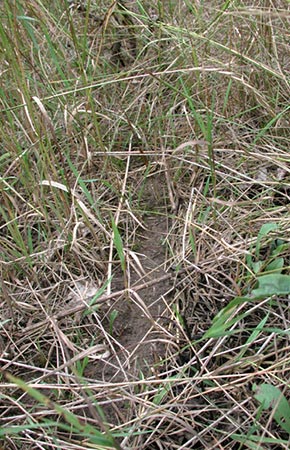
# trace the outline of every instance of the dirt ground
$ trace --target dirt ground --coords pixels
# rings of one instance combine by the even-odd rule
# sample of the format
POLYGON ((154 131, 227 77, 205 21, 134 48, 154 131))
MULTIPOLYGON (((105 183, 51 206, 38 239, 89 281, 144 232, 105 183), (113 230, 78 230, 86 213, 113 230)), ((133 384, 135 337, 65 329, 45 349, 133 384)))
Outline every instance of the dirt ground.
MULTIPOLYGON (((168 267, 168 259, 165 242, 170 221, 166 212, 160 192, 162 191, 162 180, 158 177, 148 182, 144 196, 144 200, 149 205, 151 210, 143 220, 142 238, 136 247, 136 260, 130 258, 127 269, 127 275, 129 290, 128 295, 124 294, 112 299, 103 311, 102 323, 109 328, 109 318, 113 311, 118 314, 112 325, 112 336, 114 340, 114 347, 111 351, 111 356, 95 364, 90 363, 86 369, 85 376, 108 383, 126 383, 139 380, 143 377, 155 376, 162 361, 166 356, 165 349, 169 341, 175 338, 175 333, 172 329, 170 316, 172 312, 170 306, 173 296, 175 277, 173 270, 168 267), (169 335, 166 342, 165 335, 169 335)), ((113 276, 112 292, 119 292, 124 290, 124 276, 119 268, 113 276)), ((104 409, 108 420, 116 423, 115 414, 123 414, 124 406, 119 403, 117 412, 113 412, 111 406, 104 409)), ((129 417, 131 412, 127 411, 129 417)))

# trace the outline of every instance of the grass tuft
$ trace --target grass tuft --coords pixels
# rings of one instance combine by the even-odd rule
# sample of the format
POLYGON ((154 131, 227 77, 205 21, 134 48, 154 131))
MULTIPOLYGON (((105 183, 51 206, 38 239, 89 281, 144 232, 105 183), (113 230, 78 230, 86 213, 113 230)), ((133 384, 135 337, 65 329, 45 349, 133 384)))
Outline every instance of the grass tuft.
POLYGON ((1 368, 0 443, 6 449, 62 448, 66 449, 249 449, 286 449, 290 447, 289 402, 289 296, 290 292, 289 223, 289 1, 277 0, 233 1, 145 0, 131 1, 5 0, 0 4, 0 149, 0 350, 1 368))

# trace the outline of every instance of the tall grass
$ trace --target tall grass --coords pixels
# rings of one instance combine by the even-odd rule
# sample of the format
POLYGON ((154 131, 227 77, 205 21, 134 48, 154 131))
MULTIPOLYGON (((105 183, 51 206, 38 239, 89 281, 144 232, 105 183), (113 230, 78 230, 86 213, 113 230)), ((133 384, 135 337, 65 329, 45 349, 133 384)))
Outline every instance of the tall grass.
POLYGON ((87 448, 272 449, 289 448, 289 275, 289 75, 288 58, 289 1, 281 1, 146 1, 84 1, 4 0, 0 6, 0 108, 1 112, 0 135, 0 256, 1 274, 0 351, 3 368, 1 380, 0 434, 4 448, 87 448), (135 328, 142 328, 142 317, 150 323, 142 337, 135 328), (133 345, 129 338, 134 332, 140 341, 133 345), (151 343, 150 352, 137 352, 151 343))

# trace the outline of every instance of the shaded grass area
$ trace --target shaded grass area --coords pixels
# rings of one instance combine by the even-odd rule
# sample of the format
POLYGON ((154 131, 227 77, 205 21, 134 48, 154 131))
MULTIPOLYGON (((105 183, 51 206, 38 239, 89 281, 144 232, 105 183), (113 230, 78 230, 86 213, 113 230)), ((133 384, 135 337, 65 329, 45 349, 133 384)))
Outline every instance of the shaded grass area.
POLYGON ((4 449, 60 448, 185 449, 289 449, 289 193, 289 1, 230 1, 200 2, 196 1, 117 2, 16 0, 1 3, 0 39, 1 183, 0 224, 1 306, 0 327, 1 375, 0 435, 4 449))

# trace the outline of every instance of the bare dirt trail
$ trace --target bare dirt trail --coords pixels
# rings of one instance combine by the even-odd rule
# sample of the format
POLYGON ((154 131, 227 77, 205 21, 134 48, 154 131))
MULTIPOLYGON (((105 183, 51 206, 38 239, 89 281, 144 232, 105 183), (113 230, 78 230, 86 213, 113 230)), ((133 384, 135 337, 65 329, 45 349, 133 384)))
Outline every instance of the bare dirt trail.
MULTIPOLYGON (((129 364, 132 368, 144 370, 148 373, 148 368, 158 361, 164 356, 160 343, 160 339, 164 333, 164 325, 166 328, 166 313, 168 297, 171 288, 172 282, 171 278, 164 279, 167 274, 165 270, 165 263, 166 257, 164 248, 162 242, 166 236, 167 224, 166 218, 159 216, 151 216, 147 218, 145 225, 147 229, 142 238, 138 252, 140 255, 140 262, 144 271, 144 275, 132 271, 131 278, 131 285, 130 304, 125 314, 120 315, 120 319, 126 322, 126 328, 119 340, 129 353, 129 364), (147 282, 148 286, 140 292, 135 292, 133 287, 147 282), (153 285, 149 284, 154 281, 153 285)), ((167 310, 167 318, 169 313, 167 310)))
MULTIPOLYGON (((142 237, 142 241, 138 249, 138 257, 142 266, 143 272, 130 269, 130 286, 128 298, 122 297, 113 303, 107 314, 108 316, 113 310, 118 311, 118 315, 113 324, 113 336, 117 343, 116 352, 103 368, 102 377, 104 381, 125 381, 138 379, 140 372, 147 376, 154 373, 154 365, 164 357, 164 348, 160 342, 166 332, 166 327, 168 323, 169 312, 167 308, 168 296, 172 286, 172 278, 165 270, 165 250, 162 244, 167 228, 166 219, 158 217, 149 217, 146 221, 147 230, 142 237), (133 288, 142 284, 148 285, 140 291, 133 288)), ((117 277, 114 283, 119 291, 123 279, 117 277)))
MULTIPOLYGON (((164 243, 168 230, 168 213, 164 205, 162 178, 151 178, 146 187, 144 195, 144 200, 151 212, 144 218, 143 223, 145 229, 140 230, 140 237, 136 238, 137 249, 136 254, 141 267, 131 258, 128 269, 128 282, 129 286, 128 295, 123 295, 113 300, 106 312, 106 318, 103 322, 106 328, 105 322, 109 323, 109 318, 113 311, 118 313, 111 327, 111 332, 114 343, 110 358, 94 369, 94 377, 105 382, 126 382, 140 379, 141 372, 146 377, 155 374, 159 361, 165 357, 165 347, 161 342, 167 336, 170 340, 170 334, 167 330, 170 319, 170 311, 168 307, 174 282, 174 276, 166 271, 166 249, 164 243), (137 289, 141 285, 146 285, 141 289, 137 289)), ((120 270, 114 274, 112 285, 113 292, 121 291, 124 287, 124 276, 120 270)))

